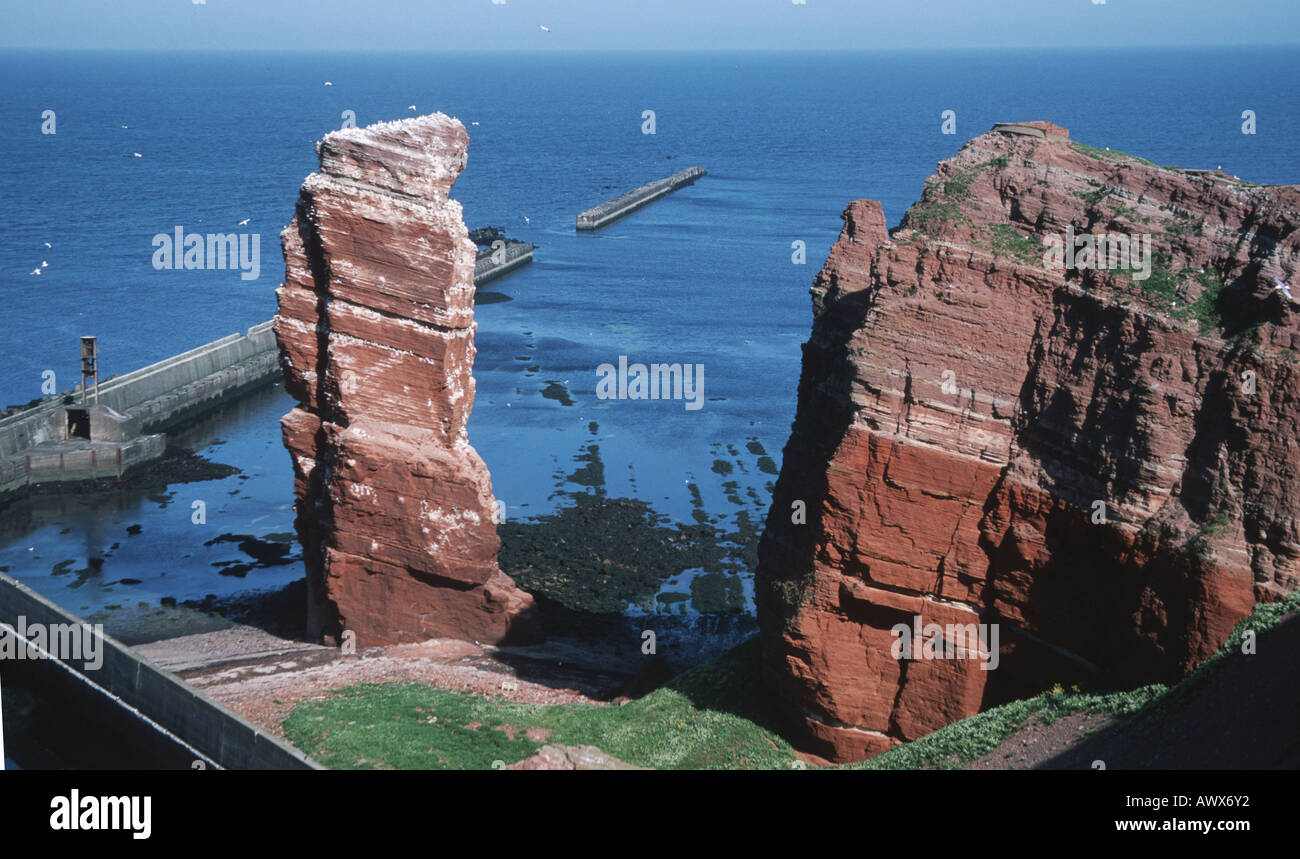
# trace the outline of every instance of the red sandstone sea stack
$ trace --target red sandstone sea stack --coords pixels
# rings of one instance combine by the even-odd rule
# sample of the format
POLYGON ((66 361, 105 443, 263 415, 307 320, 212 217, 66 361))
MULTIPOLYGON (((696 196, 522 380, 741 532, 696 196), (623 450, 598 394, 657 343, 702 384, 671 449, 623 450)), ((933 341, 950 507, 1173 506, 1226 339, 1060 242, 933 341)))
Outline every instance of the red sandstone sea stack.
POLYGON ((814 325, 804 352, 798 411, 760 551, 757 590, 766 682, 788 717, 819 752, 839 760, 867 758, 999 702, 1074 683, 1112 688, 1175 680, 1214 651, 1257 601, 1272 601, 1300 585, 1300 209, 1300 187, 1258 187, 1218 172, 1162 168, 1132 156, 1072 144, 1067 131, 1044 122, 998 126, 943 162, 897 230, 888 233, 880 203, 850 203, 841 235, 813 286, 814 325), (998 668, 982 671, 980 659, 897 659, 893 627, 919 619, 948 629, 996 623, 1000 632, 998 668), (1048 248, 1074 234, 1150 237, 1149 277, 1130 267, 1056 266, 1048 248))
POLYGON ((308 573, 308 632, 336 640, 346 629, 362 647, 448 636, 493 643, 535 637, 532 599, 497 568, 496 510, 488 470, 467 439, 466 426, 474 399, 474 248, 449 189, 466 165, 468 137, 460 121, 437 114, 331 133, 318 144, 320 171, 304 181, 295 218, 281 236, 287 271, 275 323, 287 388, 300 404, 282 420, 283 437, 294 463, 298 529, 308 573))

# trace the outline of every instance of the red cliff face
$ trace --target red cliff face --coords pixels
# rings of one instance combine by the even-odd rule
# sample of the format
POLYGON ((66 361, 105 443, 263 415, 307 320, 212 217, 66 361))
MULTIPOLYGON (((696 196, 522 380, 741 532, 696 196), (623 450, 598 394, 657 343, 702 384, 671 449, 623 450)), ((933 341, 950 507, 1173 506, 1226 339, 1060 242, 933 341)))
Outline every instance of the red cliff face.
POLYGON ((858 200, 844 212, 845 228, 813 286, 814 324, 804 355, 797 414, 761 547, 757 594, 767 684, 790 718, 822 753, 841 760, 866 758, 1008 698, 1035 694, 1055 683, 1121 687, 1175 679, 1213 652, 1256 601, 1270 601, 1300 584, 1300 232, 1300 187, 1258 187, 1217 172, 1164 169, 1134 157, 1073 144, 1064 128, 1034 123, 995 127, 945 162, 892 235, 878 203, 858 200), (999 659, 992 671, 973 658, 895 659, 895 624, 919 624, 954 628, 997 623, 999 659), (1107 270, 1077 251, 1069 268, 1052 251, 1079 248, 1082 234, 1151 239, 1146 278, 1135 254, 1107 270))
POLYGON ((474 396, 473 246, 449 189, 466 164, 468 137, 460 122, 440 114, 328 134, 318 146, 321 170, 304 181, 295 219, 281 236, 287 268, 275 324, 288 390, 301 404, 282 420, 284 440, 294 463, 298 529, 308 574, 310 632, 332 637, 350 629, 362 647, 446 636, 490 642, 532 636, 531 599, 497 568, 496 509, 487 468, 467 441, 466 426, 474 396))

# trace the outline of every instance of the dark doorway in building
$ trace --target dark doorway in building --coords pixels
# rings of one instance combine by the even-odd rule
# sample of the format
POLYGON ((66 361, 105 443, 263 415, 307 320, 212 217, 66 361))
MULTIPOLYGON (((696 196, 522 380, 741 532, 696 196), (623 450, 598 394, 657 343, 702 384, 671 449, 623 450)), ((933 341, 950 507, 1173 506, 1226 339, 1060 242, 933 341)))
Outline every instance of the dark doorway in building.
POLYGON ((88 410, 84 409, 67 409, 68 422, 67 429, 69 439, 75 438, 90 439, 90 420, 88 410))

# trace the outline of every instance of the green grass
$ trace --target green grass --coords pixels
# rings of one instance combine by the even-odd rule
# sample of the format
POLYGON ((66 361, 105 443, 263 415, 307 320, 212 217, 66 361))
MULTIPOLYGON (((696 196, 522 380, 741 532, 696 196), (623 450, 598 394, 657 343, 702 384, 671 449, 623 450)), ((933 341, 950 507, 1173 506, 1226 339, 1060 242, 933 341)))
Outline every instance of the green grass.
MULTIPOLYGON (((1107 205, 1114 217, 1121 217, 1126 218, 1132 222, 1136 222, 1140 219, 1136 210, 1130 208, 1118 203, 1110 202, 1107 205)), ((1151 219, 1147 218, 1143 220, 1148 223, 1151 219)))
POLYGON ((1090 207, 1095 206, 1112 193, 1113 189, 1106 186, 1102 186, 1088 192, 1076 191, 1072 192, 1073 195, 1081 199, 1090 207))
POLYGON ((992 238, 992 248, 995 256, 1010 256, 1026 262, 1031 262, 1042 258, 1043 246, 1036 236, 1022 234, 1012 225, 1008 223, 991 224, 989 228, 992 238))
POLYGON ((1070 147, 1080 153, 1096 159, 1110 161, 1131 161, 1155 167, 1159 165, 1146 159, 1116 150, 1100 149, 1076 142, 1071 142, 1070 147))
POLYGON ((1222 326, 1222 313, 1218 302, 1226 284, 1223 279, 1211 273, 1198 271, 1188 268, 1176 273, 1171 269, 1168 255, 1158 251, 1153 257, 1150 276, 1143 280, 1133 280, 1135 294, 1139 296, 1153 309, 1171 318, 1182 321, 1191 319, 1196 321, 1202 334, 1216 333, 1222 326), (1203 288, 1195 301, 1188 302, 1178 297, 1179 284, 1190 278, 1195 278, 1203 288), (1171 306, 1176 301, 1178 306, 1171 306))
POLYGON ((976 177, 976 170, 959 173, 943 182, 943 195, 948 198, 955 198, 957 202, 961 201, 968 192, 970 186, 976 177))
POLYGON ((1185 703, 1189 697, 1202 688, 1224 665, 1229 658, 1242 653, 1242 645, 1248 631, 1253 633, 1257 638, 1278 625, 1285 616, 1300 609, 1300 591, 1295 591, 1278 602, 1266 604, 1256 604, 1251 614, 1237 623, 1222 647, 1199 665, 1187 676, 1167 692, 1155 698, 1131 717, 1135 723, 1151 723, 1165 718, 1172 711, 1185 703))
POLYGON ((1139 287, 1142 294, 1149 300, 1155 303, 1156 308, 1167 314, 1174 315, 1170 312, 1177 309, 1170 307, 1170 303, 1177 300, 1178 277, 1171 270, 1168 255, 1157 251, 1153 256, 1150 275, 1141 281, 1134 279, 1134 283, 1139 287))
POLYGON ((1214 517, 1201 525, 1198 531, 1189 538, 1185 545, 1186 550, 1190 557, 1203 564, 1211 560, 1212 552, 1209 541, 1225 534, 1232 519, 1227 512, 1220 512, 1214 517))
POLYGON ((1180 212, 1176 212, 1174 221, 1167 226, 1166 231, 1169 235, 1180 236, 1187 236, 1191 235, 1202 236, 1206 222, 1203 218, 1193 223, 1192 215, 1186 215, 1180 212))
POLYGON ((479 695, 443 690, 412 683, 358 686, 339 691, 324 701, 299 704, 284 723, 285 736, 324 765, 342 769, 490 769, 496 760, 509 764, 530 756, 543 744, 594 745, 629 764, 666 769, 790 769, 795 761, 793 750, 780 736, 763 726, 757 638, 675 679, 672 683, 622 707, 585 704, 543 706, 507 703, 479 695), (525 730, 532 727, 551 731, 545 740, 529 740, 525 730))
POLYGON ((947 224, 965 219, 956 201, 944 199, 937 195, 931 196, 928 191, 921 200, 909 207, 903 218, 902 226, 909 229, 914 229, 929 235, 938 234, 947 224))
MULTIPOLYGON (((947 224, 961 222, 969 224, 972 220, 961 212, 960 207, 974 181, 986 170, 1001 171, 1011 166, 1011 156, 1005 154, 976 165, 968 170, 959 172, 940 182, 932 178, 928 180, 921 198, 908 209, 899 228, 910 229, 929 235, 938 234, 947 224)), ((910 237, 904 243, 911 244, 910 237)))
MULTIPOLYGON (((1034 717, 1046 724, 1067 715, 1078 713, 1107 713, 1146 723, 1163 719, 1220 670, 1230 656, 1239 653, 1247 630, 1258 636, 1277 625, 1285 615, 1300 609, 1300 590, 1277 603, 1256 605, 1251 614, 1238 623, 1221 648, 1172 688, 1157 683, 1130 691, 1101 694, 1066 692, 1058 687, 1037 697, 1013 702, 967 718, 869 760, 846 767, 856 769, 958 768, 991 752, 1034 717)), ((1206 527, 1213 529, 1225 527, 1227 522, 1218 516, 1206 527)))
MULTIPOLYGON (((513 704, 479 695, 441 690, 414 683, 357 686, 335 692, 328 700, 298 704, 283 725, 287 739, 328 767, 344 769, 489 769, 498 761, 509 764, 533 754, 542 744, 593 745, 628 763, 664 769, 791 769, 796 759, 790 745, 772 730, 764 708, 757 639, 752 639, 711 662, 691 670, 664 687, 622 707, 584 704, 550 706, 513 704), (528 727, 551 731, 545 739, 529 740, 528 727)), ((1056 687, 1040 695, 1000 706, 960 721, 848 769, 958 768, 990 753, 1033 718, 1047 724, 1073 713, 1106 713, 1145 723, 1164 719, 1240 650, 1248 630, 1260 636, 1300 606, 1299 590, 1278 603, 1260 605, 1236 626, 1222 648, 1173 688, 1155 684, 1124 692, 1086 693, 1056 687)), ((1218 517, 1206 527, 1223 527, 1218 517)))
POLYGON ((1203 531, 1210 537, 1217 538, 1227 533, 1231 520, 1231 516, 1226 512, 1220 512, 1210 520, 1203 527, 1203 531))
POLYGON ((1261 340, 1261 329, 1264 323, 1256 323, 1242 328, 1227 339, 1238 349, 1247 350, 1259 344, 1261 340))
POLYGON ((1223 280, 1208 273, 1196 273, 1196 277, 1204 288, 1198 299, 1189 306, 1187 314, 1198 322, 1202 333, 1215 333, 1222 325, 1222 313, 1218 306, 1218 300, 1226 285, 1223 280))
POLYGON ((911 229, 930 235, 938 234, 948 223, 961 222, 970 223, 970 219, 960 211, 961 204, 967 196, 970 186, 983 171, 991 168, 997 170, 1004 169, 1010 165, 1010 156, 1005 155, 977 165, 969 170, 956 173, 941 183, 933 180, 927 182, 921 198, 908 209, 899 227, 911 229))
POLYGON ((872 759, 845 767, 851 769, 957 769, 991 752, 1034 717, 1045 724, 1050 724, 1061 717, 1077 713, 1104 713, 1122 715, 1134 713, 1165 690, 1164 686, 1156 684, 1125 692, 1097 694, 1053 690, 1035 697, 1006 704, 956 722, 917 740, 902 745, 872 759))

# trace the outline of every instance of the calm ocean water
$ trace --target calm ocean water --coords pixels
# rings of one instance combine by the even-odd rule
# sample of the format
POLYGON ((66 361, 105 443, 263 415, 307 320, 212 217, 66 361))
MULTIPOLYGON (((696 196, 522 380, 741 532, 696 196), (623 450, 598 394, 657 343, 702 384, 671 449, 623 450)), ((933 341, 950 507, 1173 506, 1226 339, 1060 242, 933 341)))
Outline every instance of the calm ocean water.
MULTIPOLYGON (((1044 119, 1069 127, 1075 140, 1186 167, 1217 167, 1258 183, 1296 183, 1300 119, 1296 49, 944 53, 516 56, 0 53, 0 197, 6 204, 0 236, 0 300, 4 309, 0 405, 38 397, 44 370, 54 370, 61 389, 76 383, 78 335, 99 335, 105 373, 124 372, 263 321, 275 312, 274 289, 284 274, 277 234, 291 218, 299 184, 315 167, 314 143, 353 110, 359 125, 440 110, 463 119, 471 135, 469 166, 453 190, 470 226, 497 225, 540 246, 533 267, 488 287, 513 299, 478 307, 477 400, 469 431, 512 518, 555 509, 557 488, 585 463, 601 462, 607 494, 636 496, 683 522, 702 509, 727 527, 742 508, 761 523, 794 410, 801 347, 810 326, 809 285, 838 232, 845 203, 863 196, 882 200, 892 226, 939 162, 996 121, 1044 119), (678 402, 598 401, 595 368, 622 355, 637 360, 703 364, 706 405, 692 412, 678 402), (255 232, 261 236, 261 277, 248 282, 232 271, 154 271, 151 238, 181 225, 193 232, 255 232), (694 163, 709 170, 708 178, 595 235, 574 234, 574 214, 628 188, 694 163), (940 134, 942 111, 957 112, 957 135, 940 134), (1241 134, 1242 111, 1256 111, 1258 134, 1241 134), (41 134, 42 110, 56 113, 57 134, 41 134), (807 265, 791 263, 794 240, 807 242, 807 265), (644 110, 655 110, 656 134, 642 134, 644 110)), ((301 575, 301 564, 258 569, 235 579, 214 566, 238 557, 233 543, 203 544, 222 533, 265 535, 291 530, 291 476, 276 426, 289 398, 271 392, 192 444, 212 458, 244 468, 247 477, 178 487, 172 497, 136 498, 94 513, 52 511, 14 525, 0 565, 75 610, 275 586, 301 575), (122 544, 95 575, 68 575, 112 542, 122 544), (209 526, 190 526, 190 498, 209 500, 209 526)))

